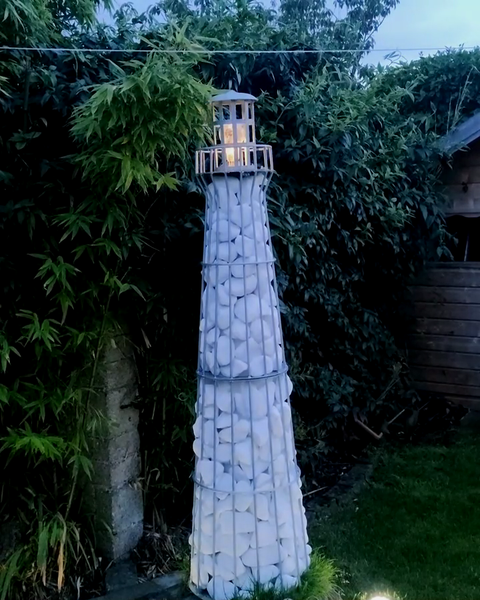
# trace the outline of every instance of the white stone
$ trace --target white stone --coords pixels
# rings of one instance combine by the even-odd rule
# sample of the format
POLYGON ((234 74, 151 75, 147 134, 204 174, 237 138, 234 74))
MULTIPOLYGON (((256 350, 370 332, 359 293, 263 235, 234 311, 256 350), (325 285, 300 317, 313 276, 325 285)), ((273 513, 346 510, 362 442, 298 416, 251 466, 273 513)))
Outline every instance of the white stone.
POLYGON ((253 453, 251 439, 245 440, 234 444, 234 460, 245 465, 251 465, 253 460, 253 453))
POLYGON ((204 267, 204 276, 205 280, 213 286, 223 283, 228 279, 230 275, 229 268, 227 265, 219 264, 217 265, 211 265, 204 267))
MULTIPOLYGON (((229 427, 236 424, 239 420, 238 415, 230 412, 224 412, 216 419, 215 424, 217 429, 221 429, 229 427)), ((223 437, 219 434, 219 439, 222 441, 226 441, 221 438, 223 437)))
POLYGON ((253 533, 250 539, 250 547, 255 548, 257 547, 257 540, 258 542, 258 547, 270 546, 277 543, 277 529, 276 525, 273 519, 268 522, 264 521, 258 522, 256 532, 253 533))
POLYGON ((235 316, 241 321, 250 323, 261 317, 264 317, 272 314, 272 310, 264 299, 261 299, 256 295, 252 293, 247 296, 238 299, 235 304, 234 311, 235 316))
POLYGON ((224 468, 222 464, 218 462, 211 461, 211 460, 204 459, 199 461, 198 462, 196 468, 197 474, 203 483, 208 486, 212 484, 216 476, 220 475, 224 472, 224 468))
POLYGON ((230 338, 223 335, 218 338, 217 343, 217 359, 220 366, 224 366, 230 364, 233 351, 233 346, 232 342, 230 338))
POLYGON ((279 591, 291 589, 299 584, 299 579, 286 574, 279 576, 275 583, 275 589, 279 591))
POLYGON ((258 419, 266 417, 269 407, 273 405, 275 384, 272 380, 258 383, 249 382, 245 384, 244 391, 234 393, 235 408, 242 417, 249 418, 258 419))
POLYGON ((205 534, 209 535, 213 535, 214 531, 214 520, 213 515, 211 515, 201 519, 200 523, 201 531, 205 534))
MULTIPOLYGON (((257 261, 273 261, 274 257, 271 246, 267 245, 262 242, 256 244, 256 253, 257 261)), ((237 246, 234 247, 238 250, 237 246)))
POLYGON ((228 473, 223 473, 216 477, 215 484, 215 488, 217 497, 221 500, 227 498, 228 494, 232 492, 233 488, 233 478, 232 474, 228 473))
POLYGON ((268 461, 256 460, 251 464, 242 464, 242 468, 245 472, 251 481, 259 474, 264 472, 269 468, 271 463, 268 461))
MULTIPOLYGON (((217 365, 215 361, 215 357, 213 351, 209 351, 204 354, 204 357, 206 365, 206 370, 207 370, 214 374, 218 374, 219 370, 217 365)), ((204 367, 205 369, 205 364, 204 367)))
POLYGON ((253 359, 261 356, 262 352, 260 345, 252 339, 249 339, 245 341, 240 343, 235 349, 235 357, 248 364, 250 364, 253 359))
POLYGON ((268 228, 260 221, 256 221, 255 225, 252 223, 246 226, 242 231, 244 235, 248 237, 257 241, 269 241, 270 238, 268 228))
POLYGON ((198 535, 192 540, 195 551, 207 555, 212 555, 214 551, 213 540, 214 542, 214 537, 205 533, 198 531, 198 535))
POLYGON ((288 375, 285 375, 285 377, 282 377, 278 380, 275 391, 275 399, 279 402, 286 401, 290 396, 293 390, 293 385, 288 375))
POLYGON ((210 596, 214 600, 231 600, 235 595, 235 587, 233 583, 229 581, 225 581, 219 575, 209 581, 207 586, 207 590, 210 596))
POLYGON ((226 554, 232 556, 240 557, 249 547, 250 538, 250 534, 245 534, 237 534, 234 538, 233 534, 219 534, 216 538, 216 545, 215 550, 226 554))
POLYGON ((232 303, 231 295, 230 282, 232 280, 227 280, 223 284, 218 285, 218 290, 217 297, 218 301, 221 305, 228 306, 232 303))
POLYGON ((257 247, 254 240, 243 235, 238 235, 234 242, 234 246, 235 254, 234 258, 236 258, 237 254, 243 257, 248 258, 257 256, 256 251, 257 251, 257 247))
POLYGON ((265 566, 259 567, 258 571, 254 571, 257 573, 258 581, 260 584, 264 585, 268 583, 274 579, 279 575, 280 571, 278 567, 274 565, 269 565, 265 566))
POLYGON ((265 175, 257 175, 253 178, 243 178, 239 187, 239 195, 240 203, 250 203, 254 198, 257 202, 264 198, 264 190, 266 186, 267 182, 265 175))
MULTIPOLYGON (((225 242, 230 241, 234 239, 239 235, 240 231, 240 227, 234 222, 230 221, 226 219, 222 219, 212 222, 210 231, 213 242, 216 238, 221 242, 225 242)), ((236 208, 240 213, 240 206, 236 208)))
POLYGON ((244 553, 241 558, 244 565, 252 568, 270 565, 278 563, 281 560, 279 543, 257 548, 251 548, 244 553))
POLYGON ((231 364, 231 368, 230 372, 226 375, 224 374, 226 376, 236 377, 240 375, 245 372, 248 368, 248 364, 243 361, 237 358, 234 358, 231 364))
POLYGON ((210 345, 213 345, 218 338, 220 337, 221 333, 217 328, 213 327, 207 332, 207 333, 205 337, 206 343, 210 345))
POLYGON ((270 429, 274 436, 282 436, 284 432, 282 418, 279 411, 276 406, 272 406, 270 412, 269 416, 270 420, 270 429))
POLYGON ((230 324, 231 320, 233 320, 233 307, 218 305, 215 310, 215 322, 218 328, 223 330, 228 328, 230 324))
POLYGON ((258 451, 258 456, 261 460, 269 462, 278 458, 284 449, 284 444, 282 438, 275 437, 271 437, 269 443, 266 444, 260 447, 258 451))
POLYGON ((253 438, 256 444, 261 447, 268 442, 269 438, 268 418, 264 418, 254 421, 253 420, 252 428, 252 432, 253 438))
POLYGON ((231 387, 227 384, 217 384, 216 394, 214 396, 215 402, 217 407, 224 412, 232 412, 232 402, 231 387))
POLYGON ((220 552, 216 556, 215 562, 216 572, 217 576, 222 576, 225 580, 229 580, 231 581, 245 573, 246 569, 238 554, 236 557, 227 553, 220 552))
MULTIPOLYGON (((235 534, 246 533, 252 533, 255 529, 255 520, 253 515, 249 512, 241 512, 235 511, 235 534)), ((224 511, 219 518, 219 525, 220 529, 223 534, 234 534, 234 526, 233 522, 234 514, 231 510, 229 511, 224 511)))
POLYGON ((250 206, 246 205, 239 205, 231 208, 229 215, 232 223, 238 226, 239 229, 248 227, 252 222, 252 210, 250 206))
POLYGON ((255 490, 260 491, 271 491, 273 488, 273 483, 272 476, 267 473, 261 473, 255 477, 255 490))
MULTIPOLYGON (((229 288, 230 295, 234 297, 239 297, 247 294, 251 294, 255 290, 257 286, 257 278, 255 274, 251 274, 245 278, 231 278, 229 288)), ((231 302, 236 302, 233 298, 231 302)))
POLYGON ((219 439, 224 442, 240 442, 244 440, 250 432, 250 424, 246 419, 242 419, 233 425, 233 438, 232 435, 232 427, 227 427, 223 429, 219 434, 219 439))
POLYGON ((216 258, 229 263, 233 262, 239 253, 235 244, 231 242, 221 242, 216 245, 216 258))
POLYGON ((250 324, 249 328, 250 334, 255 341, 261 345, 262 345, 264 340, 270 338, 272 335, 272 330, 271 325, 264 320, 259 318, 255 320, 250 324))
POLYGON ((249 372, 252 377, 258 377, 270 374, 274 369, 274 365, 272 360, 270 357, 261 355, 263 356, 258 356, 250 360, 249 367, 249 372))
POLYGON ((237 482, 243 481, 250 482, 250 480, 241 466, 237 465, 236 464, 233 468, 233 470, 236 483, 237 482))
POLYGON ((242 279, 253 275, 257 275, 257 267, 254 257, 238 257, 231 265, 231 273, 232 277, 242 279))
POLYGON ((202 493, 199 499, 201 518, 208 516, 213 514, 215 505, 215 499, 213 494, 211 491, 201 488, 198 489, 202 489, 202 493))
POLYGON ((269 502, 266 496, 261 494, 257 494, 253 504, 250 508, 251 512, 255 515, 257 519, 264 521, 268 521, 270 519, 269 502))
POLYGON ((255 580, 253 576, 251 568, 246 568, 245 573, 238 577, 234 580, 234 584, 242 591, 247 592, 253 591, 255 587, 255 580))
MULTIPOLYGON (((233 495, 229 494, 227 497, 221 500, 217 500, 215 506, 215 512, 217 519, 221 513, 225 511, 229 511, 233 510, 233 495)), ((230 472, 229 475, 231 476, 230 472)))
POLYGON ((237 340, 242 340, 242 341, 247 339, 247 327, 245 323, 238 319, 234 318, 231 324, 230 330, 232 339, 237 340))
POLYGON ((190 573, 192 582, 200 588, 205 589, 209 580, 209 574, 213 567, 213 560, 212 556, 203 554, 193 553, 191 561, 191 571, 190 573))
POLYGON ((235 509, 240 512, 248 510, 251 506, 254 500, 254 496, 252 488, 249 482, 242 480, 235 483, 235 509))

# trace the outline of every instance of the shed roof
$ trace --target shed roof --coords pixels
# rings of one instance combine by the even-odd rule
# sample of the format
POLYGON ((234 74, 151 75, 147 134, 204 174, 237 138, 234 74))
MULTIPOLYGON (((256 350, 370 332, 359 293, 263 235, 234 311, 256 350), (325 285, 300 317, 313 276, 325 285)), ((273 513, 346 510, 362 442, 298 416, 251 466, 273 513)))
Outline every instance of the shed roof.
POLYGON ((454 152, 480 138, 480 110, 471 117, 449 132, 443 139, 443 143, 446 150, 454 152))

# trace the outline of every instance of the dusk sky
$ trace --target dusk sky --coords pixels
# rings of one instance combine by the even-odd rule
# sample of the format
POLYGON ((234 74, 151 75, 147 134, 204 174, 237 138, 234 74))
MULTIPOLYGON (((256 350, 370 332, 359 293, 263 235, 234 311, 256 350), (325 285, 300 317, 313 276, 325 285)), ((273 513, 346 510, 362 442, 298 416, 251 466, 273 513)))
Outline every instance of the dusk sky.
MULTIPOLYGON (((480 0, 400 0, 398 7, 390 14, 382 25, 376 36, 376 49, 435 48, 456 47, 463 44, 468 47, 480 45, 480 0)), ((140 12, 153 4, 152 0, 133 0, 134 5, 140 12)), ((384 52, 376 51, 369 56, 369 62, 383 62, 384 52)), ((418 57, 419 53, 415 51, 401 51, 402 58, 409 60, 418 57)), ((115 0, 116 6, 122 5, 121 1, 115 0)))

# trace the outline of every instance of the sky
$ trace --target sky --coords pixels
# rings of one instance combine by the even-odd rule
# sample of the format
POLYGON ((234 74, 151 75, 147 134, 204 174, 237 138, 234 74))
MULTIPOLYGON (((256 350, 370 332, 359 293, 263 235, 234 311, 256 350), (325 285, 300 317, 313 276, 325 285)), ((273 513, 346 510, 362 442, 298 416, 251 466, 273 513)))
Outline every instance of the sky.
MULTIPOLYGON (((411 60, 419 57, 419 52, 403 50, 409 48, 439 48, 465 46, 480 46, 480 0, 400 0, 399 5, 385 20, 376 35, 376 51, 369 55, 368 62, 376 63, 380 62, 388 64, 389 60, 385 60, 385 52, 380 52, 381 49, 399 49, 401 57, 405 60, 411 60)), ((155 2, 152 0, 130 0, 140 13, 155 2)), ((122 0, 115 0, 116 6, 122 5, 122 0)), ((434 52, 424 52, 428 54, 434 52)))

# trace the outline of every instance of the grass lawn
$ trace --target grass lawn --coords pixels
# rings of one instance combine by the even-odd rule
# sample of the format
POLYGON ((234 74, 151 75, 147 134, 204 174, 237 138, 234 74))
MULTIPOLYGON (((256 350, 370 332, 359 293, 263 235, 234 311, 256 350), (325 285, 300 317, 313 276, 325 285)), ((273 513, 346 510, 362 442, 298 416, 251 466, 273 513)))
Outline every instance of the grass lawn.
POLYGON ((321 549, 342 571, 344 581, 339 583, 347 600, 388 590, 407 600, 480 600, 480 427, 476 430, 464 428, 460 431, 447 446, 426 444, 413 446, 391 447, 381 451, 373 478, 363 489, 358 497, 349 499, 345 505, 320 511, 317 522, 311 523, 311 536, 314 546, 321 549))

